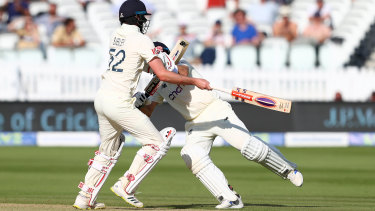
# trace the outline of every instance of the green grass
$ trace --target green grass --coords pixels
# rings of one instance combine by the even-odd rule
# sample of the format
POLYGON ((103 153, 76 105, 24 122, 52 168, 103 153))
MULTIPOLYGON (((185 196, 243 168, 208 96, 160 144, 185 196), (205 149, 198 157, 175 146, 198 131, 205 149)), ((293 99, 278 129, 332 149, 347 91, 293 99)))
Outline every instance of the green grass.
MULTIPOLYGON (((246 210, 375 210, 375 148, 279 148, 288 159, 297 163, 304 176, 304 184, 302 188, 294 187, 290 182, 281 179, 263 167, 242 157, 239 152, 232 148, 213 148, 211 155, 214 162, 223 171, 230 183, 241 194, 246 210)), ((2 208, 2 204, 47 204, 43 210, 70 210, 78 190, 77 185, 83 179, 86 172, 88 159, 93 157, 94 148, 53 148, 1 147, 0 152, 0 210, 32 210, 32 206, 12 207, 17 205, 7 205, 2 208), (55 204, 66 205, 55 208, 55 204)), ((179 148, 172 148, 167 155, 144 181, 139 189, 138 198, 145 204, 146 208, 171 209, 213 209, 218 203, 204 187, 191 173, 186 167, 179 155, 179 148)), ((130 208, 109 190, 110 186, 126 171, 138 148, 125 148, 119 162, 115 167, 102 189, 98 201, 102 202, 116 210, 130 208)))

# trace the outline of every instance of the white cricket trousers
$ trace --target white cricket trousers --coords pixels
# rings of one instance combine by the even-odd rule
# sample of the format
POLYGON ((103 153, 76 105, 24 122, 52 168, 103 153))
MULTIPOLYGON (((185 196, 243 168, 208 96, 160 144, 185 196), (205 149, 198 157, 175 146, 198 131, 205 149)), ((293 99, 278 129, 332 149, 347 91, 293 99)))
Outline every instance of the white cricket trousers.
POLYGON ((134 99, 132 98, 128 99, 123 97, 119 94, 110 90, 100 89, 97 94, 94 104, 98 116, 99 128, 101 143, 99 150, 101 152, 108 155, 110 154, 111 147, 118 139, 123 130, 127 131, 132 136, 143 145, 150 144, 160 145, 163 141, 163 139, 160 133, 152 123, 149 118, 133 105, 134 99))
POLYGON ((186 134, 186 146, 191 144, 194 145, 198 145, 204 149, 207 154, 209 154, 214 140, 217 136, 221 137, 234 147, 240 151, 245 143, 245 142, 249 140, 251 135, 250 133, 244 124, 237 116, 232 109, 231 105, 224 101, 218 99, 212 103, 197 117, 191 121, 186 122, 185 126, 186 134))

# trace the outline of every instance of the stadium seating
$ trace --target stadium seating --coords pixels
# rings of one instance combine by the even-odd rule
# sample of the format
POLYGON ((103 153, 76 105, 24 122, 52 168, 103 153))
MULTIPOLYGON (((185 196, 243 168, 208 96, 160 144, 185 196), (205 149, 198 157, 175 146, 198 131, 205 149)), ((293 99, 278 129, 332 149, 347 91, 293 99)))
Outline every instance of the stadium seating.
POLYGON ((281 70, 285 68, 287 61, 289 49, 289 44, 285 39, 281 38, 266 38, 262 43, 260 50, 260 61, 261 67, 267 70, 281 70))
POLYGON ((256 65, 257 56, 256 49, 254 46, 246 45, 239 45, 231 48, 230 55, 230 60, 233 68, 238 69, 242 69, 249 70, 253 69, 256 65))
POLYGON ((320 67, 327 70, 335 70, 341 67, 341 65, 340 61, 344 60, 342 58, 343 56, 341 51, 339 45, 333 42, 327 42, 321 46, 319 51, 319 55, 320 67), (334 56, 334 60, 333 58, 334 56))
POLYGON ((370 30, 366 32, 365 38, 361 40, 360 45, 356 48, 354 52, 350 58, 350 60, 348 63, 349 66, 356 66, 360 67, 364 65, 366 61, 370 58, 371 60, 371 53, 374 51, 375 47, 375 22, 373 25, 372 23, 370 30))
POLYGON ((302 71, 310 70, 314 69, 316 60, 316 54, 315 47, 310 44, 306 43, 299 43, 291 45, 289 61, 290 63, 290 68, 295 70, 302 71))
POLYGON ((47 48, 47 53, 48 63, 53 66, 65 66, 65 67, 73 65, 72 64, 74 59, 72 49, 68 48, 55 48, 50 46, 50 47, 47 48))
POLYGON ((72 50, 74 61, 74 65, 86 68, 98 68, 102 62, 103 61, 102 54, 97 48, 98 47, 86 47, 82 48, 77 48, 72 50))
POLYGON ((49 8, 49 6, 47 2, 43 1, 31 1, 29 7, 29 11, 32 16, 35 16, 41 13, 43 13, 48 12, 49 8))
POLYGON ((2 33, 4 34, 0 34, 0 60, 3 61, 13 62, 17 61, 17 53, 15 50, 16 45, 19 39, 18 35, 11 33, 2 33))
POLYGON ((227 65, 228 60, 228 56, 227 49, 222 46, 216 46, 215 51, 215 60, 213 66, 214 69, 224 69, 227 65))
POLYGON ((342 55, 342 57, 340 62, 342 65, 350 60, 350 55, 354 52, 355 47, 359 45, 361 40, 364 38, 366 32, 375 19, 375 10, 373 9, 375 6, 375 0, 357 0, 352 2, 351 6, 340 24, 336 28, 333 33, 333 37, 341 37, 344 41, 340 47, 340 51, 342 55))
POLYGON ((4 34, 0 34, 0 49, 3 50, 11 50, 15 49, 17 43, 19 39, 18 35, 13 33, 2 33, 4 34))
POLYGON ((41 50, 42 49, 37 48, 35 49, 24 49, 18 50, 18 61, 23 64, 31 64, 36 65, 41 64, 45 62, 43 54, 41 50))
MULTIPOLYGON (((210 31, 214 21, 221 19, 227 46, 216 46, 216 60, 212 66, 197 66, 209 79, 229 88, 233 86, 253 87, 255 90, 294 100, 317 100, 326 101, 332 99, 337 90, 343 91, 346 100, 364 100, 375 87, 370 80, 374 76, 371 72, 375 66, 374 42, 370 27, 375 21, 375 0, 324 0, 331 7, 334 27, 332 39, 321 45, 319 54, 320 68, 315 67, 316 55, 314 46, 296 43, 291 46, 284 40, 277 39, 270 36, 264 40, 258 51, 252 46, 231 46, 231 31, 234 24, 230 14, 234 11, 235 0, 226 0, 226 8, 206 9, 207 0, 148 0, 153 6, 153 13, 149 30, 152 39, 164 42, 169 46, 173 46, 181 23, 187 24, 189 33, 197 34, 197 45, 191 45, 195 56, 199 56, 204 47, 202 42, 210 31), (355 88, 345 85, 352 80, 363 81, 363 86, 355 88), (360 63, 348 63, 351 58, 362 59, 360 63), (363 64, 371 70, 361 69, 363 64), (331 78, 340 78, 341 82, 335 81, 331 78), (289 59, 289 67, 285 65, 289 59), (228 57, 231 63, 227 65, 228 57), (259 57, 259 67, 256 61, 259 57)), ((0 100, 26 99, 31 100, 92 100, 100 83, 100 73, 106 69, 108 40, 112 32, 119 24, 116 11, 114 13, 115 2, 94 1, 89 4, 85 12, 77 0, 50 0, 58 4, 58 15, 73 17, 79 30, 88 43, 85 48, 71 49, 56 49, 48 45, 49 37, 46 36, 46 28, 38 26, 42 39, 47 45, 47 57, 45 61, 42 52, 38 49, 17 51, 15 47, 19 38, 16 34, 8 33, 0 34, 0 62, 5 63, 2 67, 2 76, 9 81, 0 85, 1 90, 17 90, 9 93, 0 92, 0 100), (32 68, 29 63, 36 64, 32 68), (19 75, 22 80, 17 82, 19 75), (52 89, 45 90, 45 86, 52 89)), ((308 24, 308 11, 316 0, 294 0, 291 5, 291 17, 298 25, 299 36, 308 24)), ((30 2, 30 11, 32 15, 47 11, 47 2, 35 0, 30 2)), ((258 3, 260 0, 239 0, 240 8, 246 9, 252 4, 258 3)), ((256 27, 268 31, 271 36, 271 28, 256 27)), ((0 0, 0 6, 6 1, 0 0)))

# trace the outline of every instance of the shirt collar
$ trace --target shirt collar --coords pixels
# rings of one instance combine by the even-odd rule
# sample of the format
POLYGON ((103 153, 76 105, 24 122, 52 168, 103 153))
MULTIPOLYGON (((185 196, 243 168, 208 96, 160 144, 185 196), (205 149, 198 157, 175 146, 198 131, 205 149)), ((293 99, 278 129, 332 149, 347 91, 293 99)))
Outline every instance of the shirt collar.
POLYGON ((140 30, 138 26, 134 25, 129 25, 124 23, 124 24, 121 25, 121 29, 122 29, 126 31, 136 32, 140 32, 140 30))

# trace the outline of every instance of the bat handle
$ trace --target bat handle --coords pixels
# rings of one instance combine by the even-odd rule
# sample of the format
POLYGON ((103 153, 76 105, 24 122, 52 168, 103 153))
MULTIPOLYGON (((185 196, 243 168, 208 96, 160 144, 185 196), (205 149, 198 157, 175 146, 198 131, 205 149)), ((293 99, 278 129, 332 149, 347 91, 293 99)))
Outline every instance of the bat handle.
POLYGON ((212 86, 211 85, 212 89, 223 92, 230 94, 232 93, 232 90, 228 89, 221 88, 219 87, 212 86))

